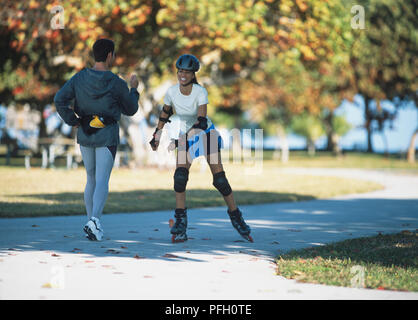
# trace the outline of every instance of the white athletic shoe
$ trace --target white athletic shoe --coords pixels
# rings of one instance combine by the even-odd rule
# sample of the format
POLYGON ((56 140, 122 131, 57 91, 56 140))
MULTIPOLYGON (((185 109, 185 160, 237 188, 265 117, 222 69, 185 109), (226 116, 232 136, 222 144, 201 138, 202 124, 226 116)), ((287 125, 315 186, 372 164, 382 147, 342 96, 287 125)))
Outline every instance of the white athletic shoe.
POLYGON ((92 217, 87 223, 84 227, 84 230, 87 235, 87 239, 95 241, 100 241, 103 239, 103 235, 104 233, 100 223, 99 219, 95 217, 92 217))

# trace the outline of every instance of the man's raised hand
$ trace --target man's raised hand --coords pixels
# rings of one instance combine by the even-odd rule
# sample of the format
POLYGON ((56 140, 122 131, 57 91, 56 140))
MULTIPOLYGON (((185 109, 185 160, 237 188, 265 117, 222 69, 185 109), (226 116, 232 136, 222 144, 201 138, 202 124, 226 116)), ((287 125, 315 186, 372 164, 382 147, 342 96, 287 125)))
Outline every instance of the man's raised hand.
POLYGON ((137 78, 136 74, 132 74, 130 78, 130 87, 133 88, 137 88, 139 84, 139 82, 137 78))

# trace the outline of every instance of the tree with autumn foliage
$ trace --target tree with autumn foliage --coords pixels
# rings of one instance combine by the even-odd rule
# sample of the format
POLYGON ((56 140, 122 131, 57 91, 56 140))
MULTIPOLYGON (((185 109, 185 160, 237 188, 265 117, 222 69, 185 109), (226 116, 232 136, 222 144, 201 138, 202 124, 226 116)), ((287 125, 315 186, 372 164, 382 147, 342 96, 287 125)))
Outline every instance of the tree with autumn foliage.
MULTIPOLYGON (((372 141, 371 137, 374 131, 380 131, 384 122, 392 120, 394 115, 381 107, 380 100, 390 100, 398 108, 409 101, 414 101, 416 106, 418 101, 418 85, 416 80, 418 76, 418 38, 416 37, 418 16, 417 3, 412 1, 376 0, 363 0, 357 2, 365 8, 365 29, 354 29, 355 40, 352 46, 350 55, 351 63, 355 78, 354 84, 356 92, 363 96, 365 107, 365 126, 368 133, 368 151, 373 151, 372 141)), ((410 147, 408 158, 412 161, 415 150, 414 142, 410 147)), ((418 133, 418 128, 412 138, 418 133)))
MULTIPOLYGON (((226 88, 239 76, 241 71, 250 73, 252 68, 258 67, 258 52, 267 52, 267 45, 258 39, 271 37, 274 32, 263 19, 269 8, 261 1, 233 1, 229 2, 193 1, 178 2, 169 0, 153 1, 99 1, 89 0, 81 2, 73 0, 63 2, 51 3, 46 0, 32 0, 27 2, 6 1, 2 14, 4 26, 1 32, 1 42, 4 47, 0 73, 1 99, 6 103, 12 100, 27 101, 40 105, 49 101, 59 87, 63 83, 75 72, 92 64, 91 46, 98 37, 107 37, 114 40, 117 48, 117 60, 113 71, 122 74, 136 70, 143 83, 146 99, 150 88, 161 78, 172 72, 175 59, 184 52, 192 52, 199 57, 206 57, 205 69, 210 70, 208 78, 216 85, 226 88), (64 28, 55 30, 50 28, 50 22, 54 15, 51 11, 55 5, 61 5, 64 10, 64 28), (266 30, 260 34, 260 25, 266 30)), ((235 95, 222 94, 226 98, 219 103, 227 107, 234 105, 235 95)))
POLYGON ((9 0, 3 2, 0 36, 2 49, 0 53, 0 99, 7 104, 12 101, 30 102, 32 107, 40 109, 51 100, 58 88, 76 72, 92 64, 91 47, 97 38, 106 37, 115 40, 117 59, 112 71, 122 75, 135 71, 143 84, 141 103, 157 113, 161 101, 160 86, 173 79, 174 63, 178 56, 184 53, 194 53, 203 63, 197 79, 208 88, 211 105, 209 116, 221 111, 233 119, 235 128, 241 126, 243 112, 248 111, 254 121, 273 128, 283 137, 293 117, 306 112, 322 120, 329 142, 329 148, 333 149, 334 111, 344 98, 351 100, 357 92, 374 99, 408 98, 417 90, 413 80, 416 76, 416 41, 410 34, 416 12, 408 1, 401 5, 393 0, 378 1, 374 0, 362 1, 366 8, 366 30, 351 29, 351 4, 345 1, 293 0, 233 0, 229 1, 215 0, 129 0, 113 1, 86 0, 82 2, 74 0, 51 2, 44 0, 33 0, 22 2, 9 0), (380 22, 381 17, 389 17, 393 5, 396 21, 385 28, 380 22), (51 29, 51 19, 63 17, 63 29, 51 29), (53 12, 55 5, 62 6, 63 12, 53 12))
POLYGON ((277 124, 278 132, 282 133, 279 138, 283 140, 285 126, 290 126, 292 117, 306 118, 315 117, 323 122, 323 127, 328 137, 330 150, 337 150, 336 140, 332 138, 335 134, 334 117, 334 111, 345 98, 351 99, 355 93, 352 89, 353 75, 350 67, 349 49, 353 41, 350 24, 351 18, 349 8, 341 2, 295 1, 281 1, 278 5, 279 14, 277 34, 272 39, 276 41, 272 46, 275 53, 265 61, 263 70, 253 74, 244 91, 243 100, 248 109, 259 119, 269 119, 277 124), (275 122, 275 119, 268 116, 271 108, 278 108, 284 116, 285 122, 275 122))

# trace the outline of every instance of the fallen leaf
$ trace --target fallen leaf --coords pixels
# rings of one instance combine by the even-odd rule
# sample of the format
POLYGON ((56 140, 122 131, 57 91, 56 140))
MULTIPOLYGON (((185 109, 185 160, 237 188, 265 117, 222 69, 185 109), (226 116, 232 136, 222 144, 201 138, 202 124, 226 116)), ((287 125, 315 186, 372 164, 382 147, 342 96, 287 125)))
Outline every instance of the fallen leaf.
POLYGON ((85 260, 85 263, 94 263, 94 261, 92 260, 85 260))
POLYGON ((125 246, 121 246, 122 249, 127 249, 127 247, 125 246))
POLYGON ((42 285, 42 288, 52 288, 52 285, 50 283, 46 283, 42 285))
POLYGON ((211 238, 202 238, 202 240, 211 240, 211 238))
POLYGON ((296 270, 293 272, 297 277, 305 276, 306 274, 303 272, 296 270))
POLYGON ((60 255, 54 253, 52 254, 50 255, 54 257, 59 257, 60 255))
POLYGON ((180 258, 178 256, 171 254, 168 253, 166 254, 162 257, 171 258, 180 258))
POLYGON ((137 254, 132 258, 139 259, 145 259, 145 257, 142 257, 137 254))
POLYGON ((108 249, 106 252, 106 253, 110 253, 119 254, 120 252, 116 250, 112 249, 108 249))

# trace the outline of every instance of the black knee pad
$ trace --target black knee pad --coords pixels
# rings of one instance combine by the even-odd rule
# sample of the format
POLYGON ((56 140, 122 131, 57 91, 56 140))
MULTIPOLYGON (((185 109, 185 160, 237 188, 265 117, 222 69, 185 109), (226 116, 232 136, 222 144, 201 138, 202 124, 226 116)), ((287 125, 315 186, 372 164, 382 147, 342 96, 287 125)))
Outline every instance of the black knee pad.
POLYGON ((178 167, 175 171, 174 176, 174 189, 176 192, 180 192, 180 193, 185 191, 188 179, 189 172, 187 168, 182 167, 178 167))
POLYGON ((223 171, 213 175, 213 184, 223 196, 227 196, 231 194, 232 192, 232 190, 226 177, 224 171, 223 171))

